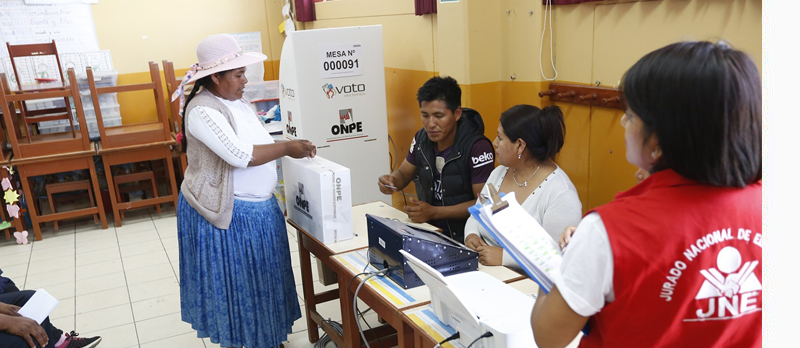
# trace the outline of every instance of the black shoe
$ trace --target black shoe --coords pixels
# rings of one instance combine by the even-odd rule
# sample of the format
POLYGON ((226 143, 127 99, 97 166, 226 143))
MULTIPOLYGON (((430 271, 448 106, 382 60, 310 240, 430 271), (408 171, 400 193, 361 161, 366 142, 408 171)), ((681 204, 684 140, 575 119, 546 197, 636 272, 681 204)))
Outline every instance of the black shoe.
POLYGON ((79 334, 73 330, 69 334, 65 334, 67 337, 61 345, 56 346, 56 348, 93 348, 97 346, 101 341, 101 337, 97 336, 89 338, 82 337, 78 337, 79 334))

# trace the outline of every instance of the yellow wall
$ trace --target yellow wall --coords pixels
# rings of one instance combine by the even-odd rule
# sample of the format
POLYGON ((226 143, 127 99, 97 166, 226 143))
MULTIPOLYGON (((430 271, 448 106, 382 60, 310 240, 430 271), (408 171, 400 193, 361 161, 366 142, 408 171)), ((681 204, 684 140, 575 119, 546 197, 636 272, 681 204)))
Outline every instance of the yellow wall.
MULTIPOLYGON (((118 84, 149 82, 148 61, 160 63, 165 59, 173 62, 178 74, 182 74, 191 65, 197 62, 195 50, 197 44, 207 36, 219 33, 261 32, 263 51, 269 58, 265 65, 265 79, 277 79, 277 68, 284 36, 276 29, 282 20, 280 0, 245 0, 229 1, 199 0, 172 0, 168 1, 146 0, 112 0, 99 2, 91 6, 100 48, 110 50, 114 66, 119 73, 118 84)), ((156 119, 154 102, 148 95, 141 93, 120 93, 119 97, 123 123, 134 123, 156 119)))
MULTIPOLYGON (((698 1, 646 1, 622 3, 589 3, 555 7, 553 13, 555 58, 559 81, 586 84, 598 82, 606 86, 617 86, 625 71, 646 53, 671 43, 690 40, 724 40, 748 54, 760 68, 762 63, 761 16, 761 1, 745 0, 702 0, 698 1)), ((622 137, 624 129, 619 125, 620 109, 592 108, 558 103, 564 109, 567 120, 567 140, 559 160, 578 189, 585 210, 609 202, 616 193, 632 186, 636 182, 633 176, 636 168, 625 160, 625 145, 622 137), (569 159, 570 164, 564 163, 564 159, 569 159)))
MULTIPOLYGON (((464 106, 475 108, 483 115, 487 137, 494 139, 500 113, 512 106, 525 103, 541 107, 551 104, 549 98, 539 98, 537 94, 550 84, 541 76, 554 77, 550 62, 550 31, 542 38, 542 25, 546 14, 540 2, 528 0, 464 1, 438 4, 438 14, 414 16, 413 0, 341 0, 316 3, 317 21, 295 24, 299 30, 376 24, 383 25, 384 53, 389 131, 397 149, 397 163, 401 162, 415 132, 421 127, 415 91, 429 78, 436 75, 453 76, 462 85, 464 106)), ((674 42, 694 39, 707 40, 724 39, 751 55, 757 65, 761 65, 761 0, 626 1, 622 0, 552 7, 553 52, 560 82, 615 86, 626 69, 647 52, 674 42)), ((281 0, 192 1, 184 0, 160 1, 148 0, 130 1, 108 0, 92 6, 100 47, 111 50, 115 66, 120 73, 119 83, 135 83, 147 80, 146 61, 173 60, 179 75, 196 60, 194 48, 202 38, 213 33, 261 31, 265 55, 266 79, 277 79, 283 36, 276 28, 282 21, 281 0), (178 21, 189 9, 196 9, 192 23, 178 21)), ((558 102, 564 112, 567 129, 566 142, 557 161, 576 185, 585 211, 611 200, 614 194, 633 185, 635 168, 627 162, 618 119, 622 111, 558 102)), ((124 122, 137 122, 153 114, 137 96, 121 96, 124 122)), ((395 205, 402 207, 402 197, 396 194, 395 205)))

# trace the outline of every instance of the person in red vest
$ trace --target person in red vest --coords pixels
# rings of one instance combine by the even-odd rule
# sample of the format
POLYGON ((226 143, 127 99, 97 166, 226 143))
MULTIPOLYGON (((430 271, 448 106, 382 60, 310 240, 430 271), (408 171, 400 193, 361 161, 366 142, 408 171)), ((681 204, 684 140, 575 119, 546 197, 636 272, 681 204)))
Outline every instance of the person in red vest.
POLYGON ((646 55, 625 73, 621 89, 628 108, 620 122, 625 129, 626 157, 630 163, 646 170, 650 175, 632 188, 617 195, 613 201, 590 211, 580 222, 566 248, 561 269, 562 277, 548 295, 541 291, 531 315, 531 323, 537 345, 542 348, 566 346, 585 328, 579 347, 762 347, 762 232, 761 83, 758 68, 747 55, 722 43, 698 42, 681 42, 661 48, 646 55))

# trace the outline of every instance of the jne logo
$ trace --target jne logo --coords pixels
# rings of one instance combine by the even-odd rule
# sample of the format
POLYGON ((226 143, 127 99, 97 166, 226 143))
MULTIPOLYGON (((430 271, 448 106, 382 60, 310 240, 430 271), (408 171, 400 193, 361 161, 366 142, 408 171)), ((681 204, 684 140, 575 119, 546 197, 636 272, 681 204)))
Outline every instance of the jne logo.
POLYGON ((705 279, 694 299, 701 301, 701 309, 696 310, 697 319, 731 319, 758 310, 758 300, 761 295, 762 285, 754 271, 760 261, 752 260, 743 262, 740 252, 734 247, 728 246, 719 251, 716 261, 716 266, 699 272, 705 279))
POLYGON ((473 168, 475 168, 479 167, 493 163, 493 153, 485 152, 483 154, 477 157, 471 157, 472 162, 473 164, 473 168))

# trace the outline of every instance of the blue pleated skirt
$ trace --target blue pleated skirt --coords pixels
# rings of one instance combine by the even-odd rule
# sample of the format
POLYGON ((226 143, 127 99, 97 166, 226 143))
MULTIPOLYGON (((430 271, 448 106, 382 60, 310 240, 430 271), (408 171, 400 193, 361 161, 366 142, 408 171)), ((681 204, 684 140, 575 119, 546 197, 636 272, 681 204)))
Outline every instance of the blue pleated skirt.
POLYGON ((265 347, 277 347, 286 340, 293 324, 301 315, 292 270, 285 221, 275 197, 263 202, 255 202, 235 200, 231 225, 228 230, 218 229, 199 214, 180 194, 177 219, 180 257, 180 291, 182 320, 189 323, 198 333, 198 337, 208 337, 211 341, 224 347, 243 346, 250 348, 265 347))

